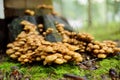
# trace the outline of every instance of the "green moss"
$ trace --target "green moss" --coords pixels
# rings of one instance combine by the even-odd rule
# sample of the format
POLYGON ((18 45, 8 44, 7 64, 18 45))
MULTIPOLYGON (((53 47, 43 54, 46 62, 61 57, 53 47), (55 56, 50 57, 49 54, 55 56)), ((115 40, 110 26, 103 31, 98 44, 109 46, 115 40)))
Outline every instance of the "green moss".
POLYGON ((80 69, 80 67, 73 64, 75 63, 71 63, 59 65, 44 66, 41 64, 29 65, 25 65, 25 66, 18 63, 12 62, 4 62, 0 64, 0 69, 3 69, 7 71, 7 70, 10 71, 10 67, 12 66, 16 66, 20 67, 20 71, 24 73, 26 75, 30 75, 33 80, 41 80, 39 79, 44 80, 46 78, 51 78, 52 80, 56 80, 64 76, 62 75, 66 73, 71 74, 73 74, 81 76, 85 76, 87 75, 89 79, 90 80, 96 80, 97 77, 97 80, 101 80, 101 75, 104 74, 108 74, 109 70, 109 69, 113 68, 117 70, 119 73, 120 71, 120 65, 119 67, 120 60, 117 60, 118 57, 120 57, 120 56, 115 56, 116 57, 107 58, 97 62, 99 64, 99 68, 95 70, 86 70, 80 69))
POLYGON ((99 68, 90 72, 92 76, 97 76, 98 80, 101 80, 101 75, 105 75, 103 74, 108 75, 109 73, 109 69, 113 68, 114 69, 118 72, 120 72, 120 64, 119 66, 120 60, 118 60, 115 58, 120 56, 116 56, 114 57, 103 59, 103 60, 98 62, 99 64, 99 68))
POLYGON ((6 71, 9 71, 11 66, 19 66, 20 64, 19 63, 9 62, 2 62, 4 63, 0 63, 0 69, 2 69, 6 71))

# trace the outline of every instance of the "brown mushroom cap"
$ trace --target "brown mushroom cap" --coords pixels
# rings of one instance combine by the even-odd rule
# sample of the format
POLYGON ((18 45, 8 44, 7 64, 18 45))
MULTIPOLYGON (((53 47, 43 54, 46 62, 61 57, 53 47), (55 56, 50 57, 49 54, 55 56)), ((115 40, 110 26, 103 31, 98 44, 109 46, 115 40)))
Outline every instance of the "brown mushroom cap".
POLYGON ((8 54, 9 55, 14 53, 16 51, 12 49, 8 49, 6 52, 6 54, 8 54))
POLYGON ((96 49, 94 50, 93 51, 94 54, 98 54, 99 52, 100 51, 96 49))
POLYGON ((25 14, 27 14, 32 16, 36 13, 34 11, 27 9, 26 11, 25 9, 25 14))
POLYGON ((11 43, 10 42, 7 46, 7 48, 11 48, 15 46, 11 43))
POLYGON ((54 62, 58 64, 63 64, 65 60, 60 58, 57 58, 54 62))
POLYGON ((15 55, 20 56, 22 54, 19 52, 15 52, 15 55))
POLYGON ((97 57, 100 58, 106 58, 108 56, 105 54, 98 54, 97 57))
POLYGON ((51 63, 52 62, 56 59, 57 59, 57 56, 55 55, 48 55, 50 56, 46 56, 44 63, 45 66, 47 63, 51 63))
POLYGON ((108 53, 113 53, 113 49, 111 48, 109 48, 105 51, 108 53))
POLYGON ((40 57, 36 57, 36 61, 41 61, 41 58, 40 57))
POLYGON ((82 62, 83 60, 83 58, 82 57, 78 57, 78 59, 77 57, 75 61, 78 62, 82 62))
POLYGON ((14 55, 16 54, 11 54, 10 56, 11 58, 15 59, 19 56, 14 55))
POLYGON ((27 58, 22 61, 25 62, 25 63, 30 61, 29 60, 29 58, 28 60, 27 58))
POLYGON ((69 60, 72 58, 72 57, 68 55, 64 55, 64 59, 69 60))

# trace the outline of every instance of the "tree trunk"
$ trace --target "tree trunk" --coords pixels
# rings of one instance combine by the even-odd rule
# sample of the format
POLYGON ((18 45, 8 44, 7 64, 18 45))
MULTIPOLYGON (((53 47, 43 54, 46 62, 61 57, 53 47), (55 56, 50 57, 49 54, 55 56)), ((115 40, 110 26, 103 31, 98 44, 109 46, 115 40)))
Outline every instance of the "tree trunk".
POLYGON ((59 4, 60 2, 60 5, 61 15, 64 16, 64 9, 63 0, 60 0, 59 4))
POLYGON ((116 9, 116 0, 114 0, 113 7, 113 21, 115 21, 116 9))
POLYGON ((52 5, 52 0, 5 0, 4 5, 5 3, 5 16, 7 17, 16 16, 20 16, 24 15, 24 10, 27 9, 31 9, 35 10, 39 4, 40 5, 43 4, 48 5, 52 5))
POLYGON ((106 5, 106 10, 105 13, 106 11, 105 16, 106 20, 106 24, 108 24, 108 0, 105 1, 106 5))
POLYGON ((119 4, 118 6, 119 2, 116 0, 114 0, 114 6, 113 4, 114 10, 113 17, 113 21, 116 21, 116 15, 119 10, 119 4))
POLYGON ((92 25, 92 20, 91 7, 91 0, 88 0, 88 26, 91 27, 92 25))

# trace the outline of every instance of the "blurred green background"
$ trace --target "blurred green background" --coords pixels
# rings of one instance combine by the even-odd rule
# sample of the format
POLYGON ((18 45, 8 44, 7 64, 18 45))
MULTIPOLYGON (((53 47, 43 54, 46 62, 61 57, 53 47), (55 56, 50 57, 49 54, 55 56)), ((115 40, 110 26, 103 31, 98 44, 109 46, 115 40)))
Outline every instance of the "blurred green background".
POLYGON ((120 0, 53 0, 53 4, 56 11, 61 15, 67 19, 69 23, 76 31, 81 32, 86 32, 92 34, 92 35, 96 37, 95 38, 99 40, 103 40, 107 39, 116 40, 120 39, 119 32, 120 34, 120 0))
POLYGON ((108 21, 108 23, 113 22, 120 22, 120 0, 53 0, 54 7, 56 11, 60 13, 61 15, 65 17, 69 20, 74 20, 78 21, 77 20, 84 24, 87 23, 91 22, 91 24, 99 24, 97 23, 106 24, 108 21))

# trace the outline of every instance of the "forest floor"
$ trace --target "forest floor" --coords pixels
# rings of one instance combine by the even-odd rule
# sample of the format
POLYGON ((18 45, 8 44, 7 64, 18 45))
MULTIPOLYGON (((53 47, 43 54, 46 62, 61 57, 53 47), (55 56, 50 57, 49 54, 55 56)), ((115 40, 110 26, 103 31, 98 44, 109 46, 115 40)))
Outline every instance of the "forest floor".
MULTIPOLYGON (((0 79, 2 74, 5 77, 4 80, 10 80, 6 78, 11 74, 11 67, 16 66, 18 71, 19 72, 24 75, 24 80, 28 78, 31 78, 27 80, 77 80, 75 78, 79 78, 79 79, 78 80, 82 80, 81 78, 85 78, 83 80, 106 80, 111 80, 111 78, 117 78, 114 80, 120 80, 120 64, 119 66, 120 60, 120 54, 117 54, 119 55, 113 57, 109 57, 105 59, 96 59, 88 61, 87 60, 84 64, 82 63, 77 65, 72 62, 60 65, 55 65, 55 64, 48 66, 43 66, 41 62, 37 63, 23 65, 16 61, 9 58, 10 57, 5 56, 4 59, 2 56, 0 59, 0 79), (71 75, 75 79, 70 79, 71 75), (65 78, 66 76, 67 78, 67 79, 65 78)), ((118 43, 120 47, 120 29, 119 24, 110 24, 106 26, 101 25, 99 25, 103 27, 96 26, 98 27, 85 28, 79 31, 81 32, 85 32, 89 33, 95 37, 95 40, 103 41, 104 40, 113 40, 118 42, 118 43)))

